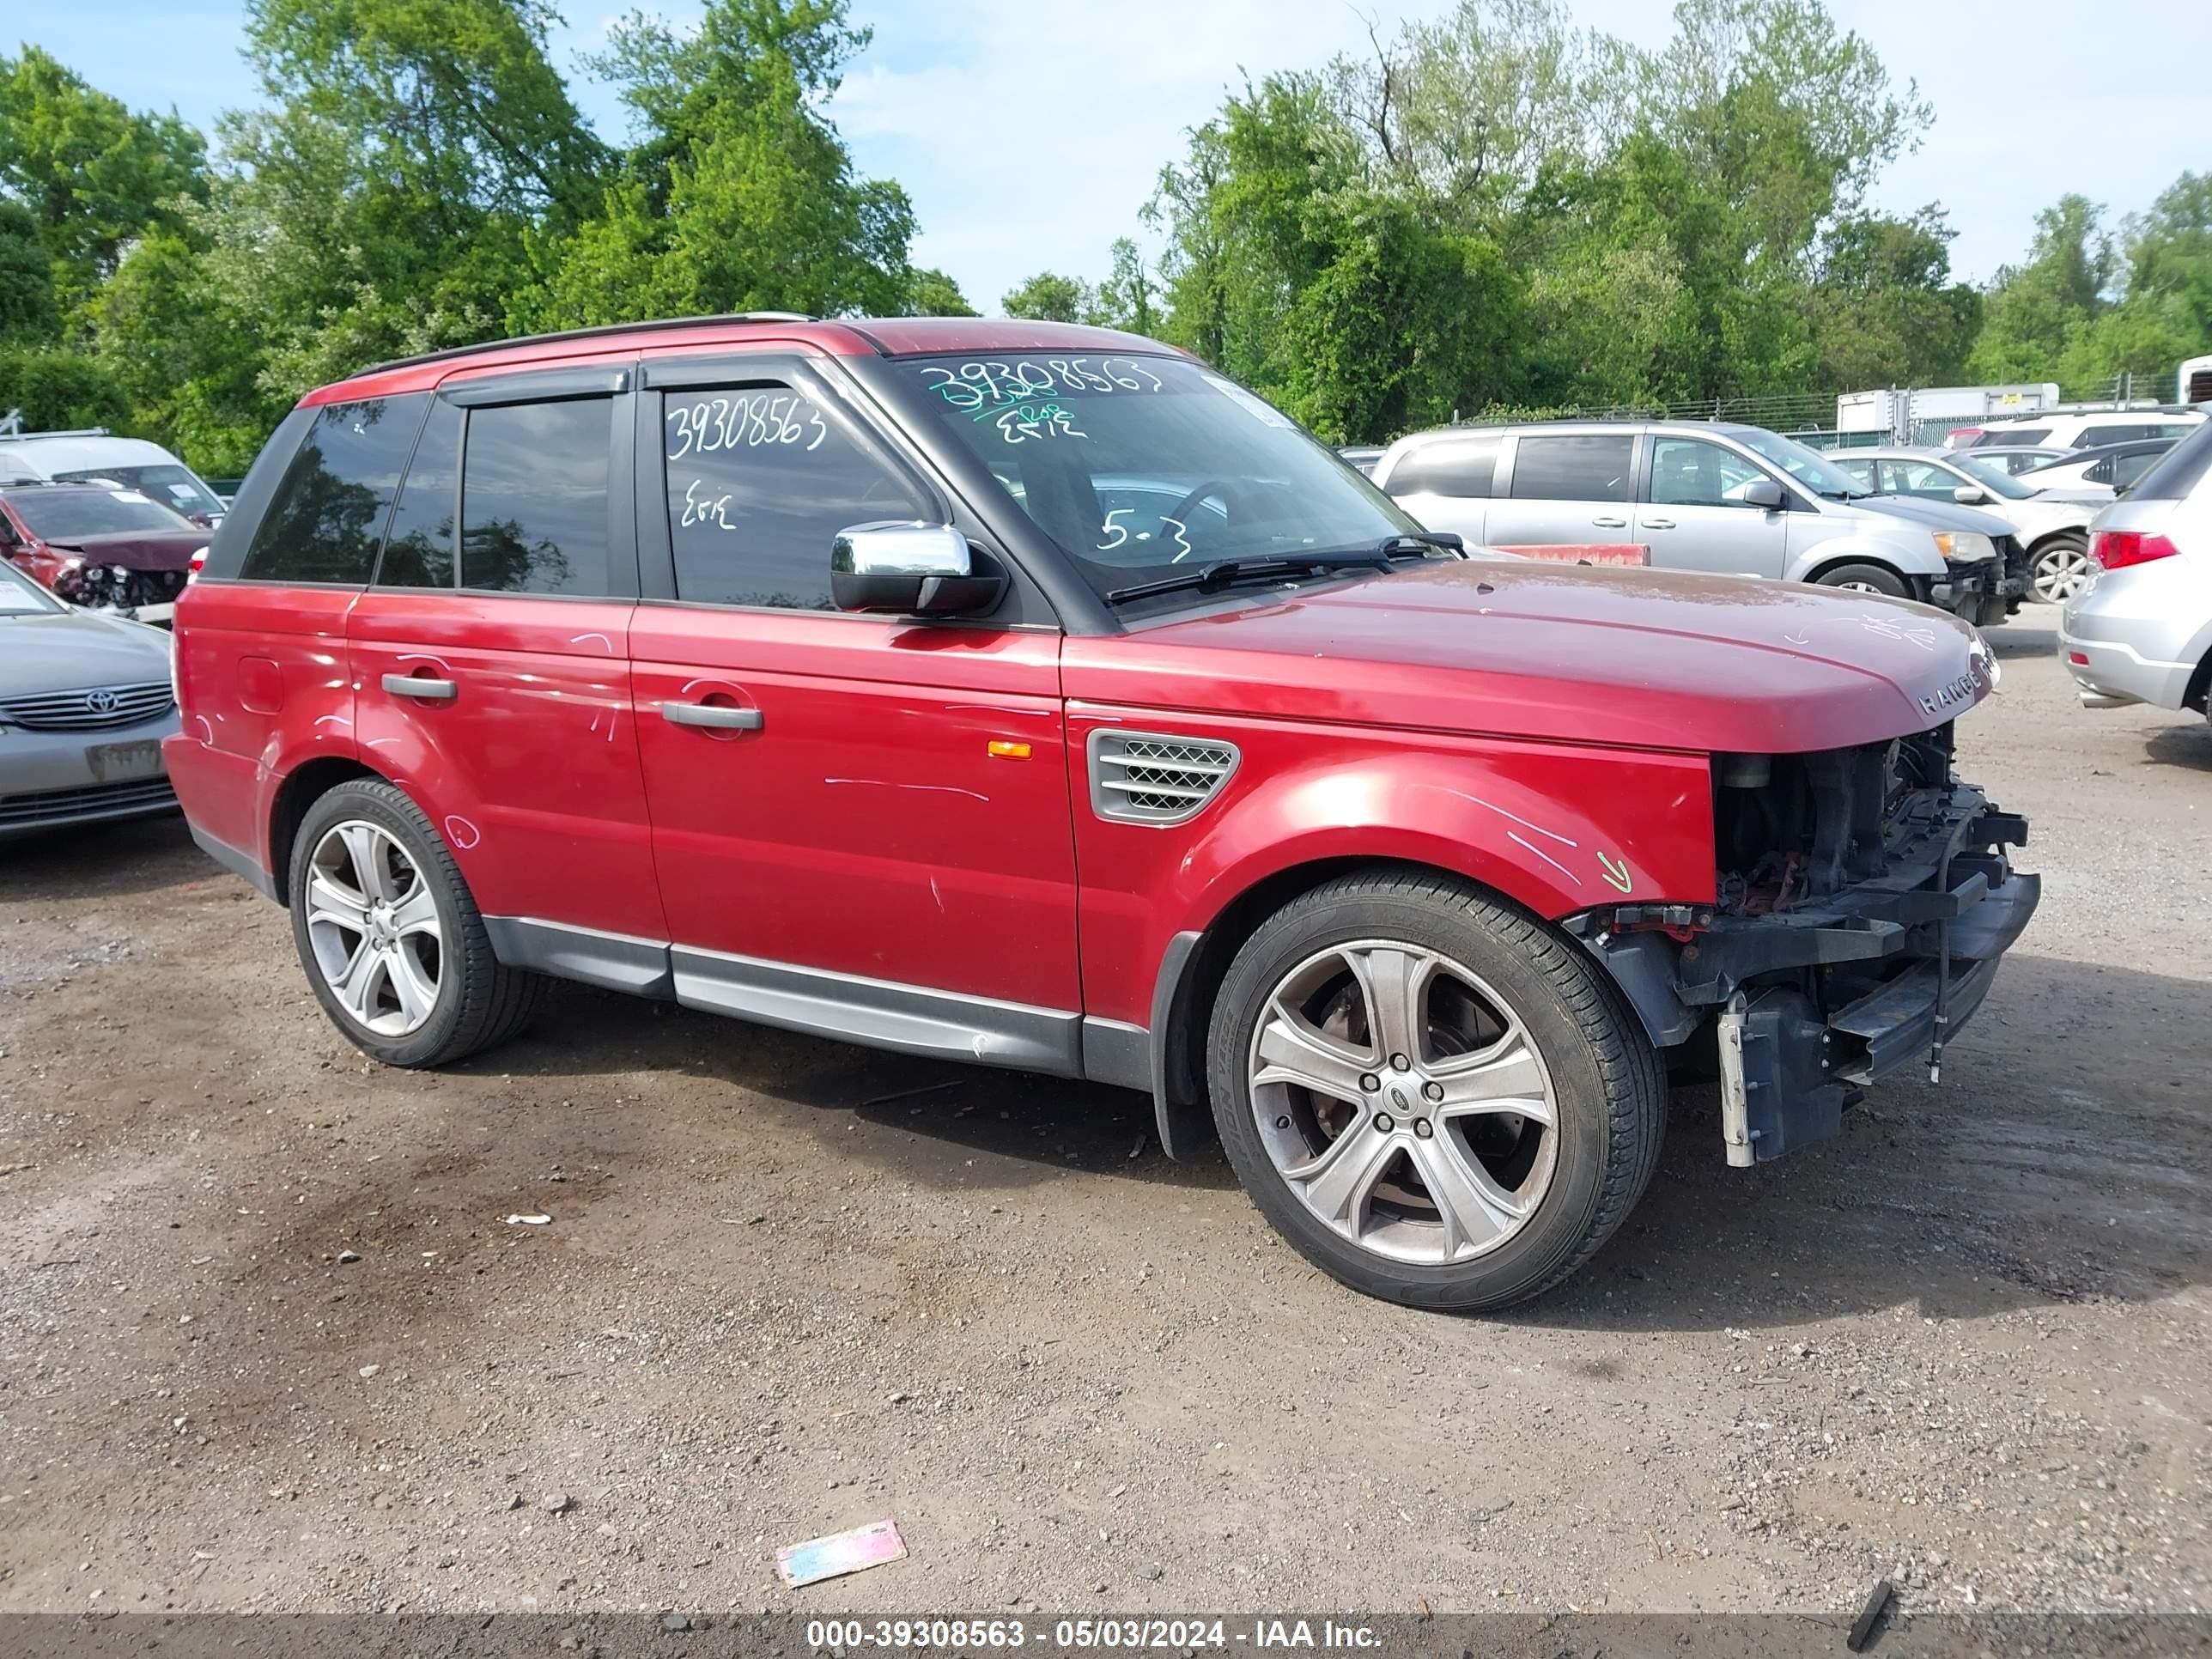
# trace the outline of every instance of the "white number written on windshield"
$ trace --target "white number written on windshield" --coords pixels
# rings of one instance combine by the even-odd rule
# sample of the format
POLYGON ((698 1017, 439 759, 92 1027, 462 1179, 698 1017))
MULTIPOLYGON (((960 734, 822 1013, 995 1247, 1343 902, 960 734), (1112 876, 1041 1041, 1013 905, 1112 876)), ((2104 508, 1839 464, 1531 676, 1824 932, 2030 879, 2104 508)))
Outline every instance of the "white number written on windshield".
POLYGON ((1067 392, 1091 394, 1161 391, 1164 383, 1139 358, 1079 356, 1071 358, 1028 358, 1013 362, 977 360, 949 368, 937 364, 921 365, 921 373, 936 377, 929 383, 951 408, 981 416, 1010 405, 1033 402, 1067 392))

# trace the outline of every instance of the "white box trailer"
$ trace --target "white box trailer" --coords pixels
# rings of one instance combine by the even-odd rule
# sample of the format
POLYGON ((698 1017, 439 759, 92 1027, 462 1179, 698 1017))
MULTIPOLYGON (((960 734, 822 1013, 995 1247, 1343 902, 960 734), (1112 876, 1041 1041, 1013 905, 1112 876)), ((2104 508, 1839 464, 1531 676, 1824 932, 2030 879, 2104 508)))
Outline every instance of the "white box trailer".
POLYGON ((1879 390, 1839 395, 1837 404, 1837 429, 1842 433, 1879 433, 1901 442, 1936 442, 1946 425, 1964 426, 1990 416, 2028 414, 2059 403, 2059 388, 2054 382, 2016 385, 1879 390))

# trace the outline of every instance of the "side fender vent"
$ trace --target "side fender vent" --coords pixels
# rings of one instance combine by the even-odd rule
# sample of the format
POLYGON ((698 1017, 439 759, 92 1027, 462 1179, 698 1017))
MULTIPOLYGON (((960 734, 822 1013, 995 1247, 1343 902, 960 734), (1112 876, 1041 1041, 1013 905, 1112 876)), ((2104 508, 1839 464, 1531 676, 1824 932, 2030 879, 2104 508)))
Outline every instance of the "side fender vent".
POLYGON ((1091 805, 1097 816, 1110 820, 1162 827, 1182 823, 1195 816, 1220 791, 1239 763, 1239 750, 1224 741, 1102 728, 1090 732, 1086 745, 1091 805))

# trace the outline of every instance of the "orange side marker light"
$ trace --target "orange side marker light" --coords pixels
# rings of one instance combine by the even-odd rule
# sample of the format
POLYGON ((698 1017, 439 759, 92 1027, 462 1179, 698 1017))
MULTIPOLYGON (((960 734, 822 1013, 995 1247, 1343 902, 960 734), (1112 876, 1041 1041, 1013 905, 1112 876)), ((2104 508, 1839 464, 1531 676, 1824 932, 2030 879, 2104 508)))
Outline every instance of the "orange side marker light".
POLYGON ((1009 740, 990 740, 988 744, 988 754, 994 758, 1024 760, 1031 757, 1031 744, 1026 742, 1009 740))

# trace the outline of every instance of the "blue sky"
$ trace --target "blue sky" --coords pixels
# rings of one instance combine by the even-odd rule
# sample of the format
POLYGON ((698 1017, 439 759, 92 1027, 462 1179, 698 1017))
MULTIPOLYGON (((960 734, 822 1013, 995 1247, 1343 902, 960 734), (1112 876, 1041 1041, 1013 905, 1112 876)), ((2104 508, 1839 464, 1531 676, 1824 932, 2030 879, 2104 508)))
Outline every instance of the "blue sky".
MULTIPOLYGON (((1315 65, 1362 42, 1367 14, 1383 22, 1446 9, 1437 0, 854 0, 854 20, 874 26, 875 45, 852 69, 831 111, 866 172, 897 178, 914 198, 921 228, 915 258, 948 270, 981 309, 1029 273, 1048 268, 1097 277, 1115 236, 1132 233, 1160 164, 1181 154, 1182 131, 1206 118, 1243 74, 1315 65), (1032 112, 1016 126, 975 121, 976 111, 1032 112)), ((1930 5, 1926 0, 1830 0, 1834 15, 1869 39, 1895 76, 1914 77, 1938 114, 1922 150, 1893 166, 1876 191, 1877 204, 1901 211, 1938 200, 1950 210, 1956 270, 1978 281, 2025 249, 2035 211, 2070 190, 2108 204, 2115 215, 2142 209, 2183 169, 2212 167, 2212 5, 2174 0, 2016 0, 1930 5)), ((174 107, 205 128, 219 110, 252 101, 258 89, 239 57, 240 9, 229 5, 180 10, 148 0, 47 0, 0 33, 33 40, 134 106, 174 107)), ((1670 32, 1659 0, 1574 0, 1582 24, 1652 45, 1670 32)), ((569 22, 554 45, 564 73, 628 5, 570 2, 569 22)), ((621 135, 622 112, 603 87, 579 85, 580 102, 609 137, 621 135)), ((678 19, 696 10, 695 0, 672 0, 656 8, 678 19)))

